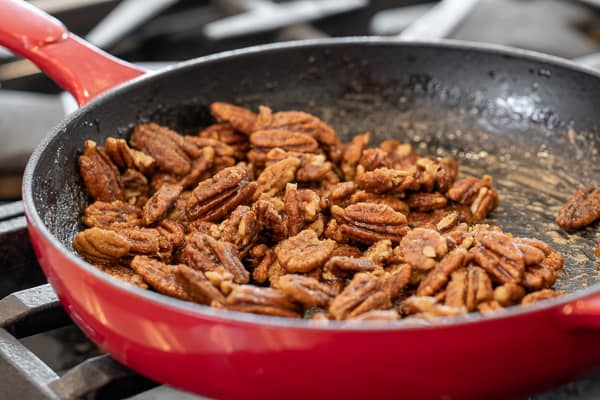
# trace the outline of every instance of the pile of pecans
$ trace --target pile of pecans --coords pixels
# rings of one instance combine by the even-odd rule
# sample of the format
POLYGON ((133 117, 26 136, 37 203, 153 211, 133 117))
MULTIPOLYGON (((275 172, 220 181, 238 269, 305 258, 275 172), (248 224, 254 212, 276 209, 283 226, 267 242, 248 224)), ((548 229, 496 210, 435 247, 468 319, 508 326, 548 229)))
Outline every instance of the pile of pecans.
POLYGON ((491 177, 457 179, 458 165, 453 158, 420 157, 410 145, 391 140, 369 148, 370 132, 357 135, 348 143, 342 143, 334 129, 313 115, 298 111, 275 112, 261 105, 258 113, 220 101, 210 106, 217 123, 193 135, 184 136, 166 127, 152 123, 140 124, 133 130, 130 141, 108 137, 103 147, 87 140, 79 162, 81 176, 93 202, 85 209, 82 221, 88 227, 75 236, 72 247, 89 262, 118 279, 174 297, 223 309, 285 317, 319 319, 396 320, 404 317, 428 319, 474 311, 487 312, 518 304, 527 304, 561 294, 550 289, 563 265, 563 257, 541 240, 514 237, 497 227, 479 223, 499 204, 491 177))

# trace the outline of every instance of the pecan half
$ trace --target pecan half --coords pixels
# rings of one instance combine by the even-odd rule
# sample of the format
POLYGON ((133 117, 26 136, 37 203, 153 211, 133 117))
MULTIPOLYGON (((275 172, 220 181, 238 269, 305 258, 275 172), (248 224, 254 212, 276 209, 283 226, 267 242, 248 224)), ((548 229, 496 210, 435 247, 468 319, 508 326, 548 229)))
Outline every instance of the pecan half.
POLYGON ((252 273, 252 277, 256 282, 261 283, 266 282, 269 277, 269 269, 272 265, 277 259, 273 250, 269 248, 263 244, 261 244, 254 247, 249 251, 254 260, 256 260, 252 273))
POLYGON ((122 189, 118 170, 103 149, 97 146, 95 142, 90 140, 85 141, 83 154, 79 158, 79 171, 89 195, 95 200, 109 202, 117 200, 124 200, 124 194, 122 189))
POLYGON ((389 309, 391 305, 389 296, 386 292, 380 291, 380 281, 367 273, 357 273, 350 282, 339 295, 334 298, 330 305, 328 310, 330 315, 337 320, 355 317, 366 312, 378 309, 389 309))
POLYGON ((139 255, 134 257, 131 263, 131 268, 138 274, 154 289, 163 294, 185 300, 191 300, 189 295, 180 284, 176 278, 177 265, 169 265, 155 259, 145 256, 139 255))
POLYGON ((215 221, 225 216, 236 207, 250 199, 256 190, 257 182, 250 182, 247 169, 239 166, 223 169, 212 177, 199 183, 193 191, 187 203, 186 212, 189 220, 201 219, 207 221, 215 221))
POLYGON ((316 279, 310 277, 294 274, 287 274, 278 279, 275 286, 278 289, 291 299, 303 305, 308 308, 313 307, 327 307, 330 301, 336 296, 337 292, 331 287, 325 284, 321 283, 316 279))
POLYGON ((148 285, 144 281, 141 275, 137 274, 135 271, 130 268, 120 265, 114 264, 110 265, 106 265, 94 264, 95 267, 110 275, 115 278, 132 285, 137 286, 143 289, 147 289, 148 285))
POLYGON ((384 204, 361 202, 342 208, 335 205, 331 207, 331 214, 339 224, 339 228, 342 234, 348 238, 361 243, 371 244, 379 240, 389 239, 397 244, 408 231, 406 217, 401 213, 384 204))
POLYGON ((495 301, 499 304, 504 307, 519 303, 526 293, 523 287, 514 283, 506 283, 506 284, 498 286, 494 289, 493 296, 495 301))
POLYGON ((408 196, 406 201, 411 210, 422 212, 432 211, 433 210, 443 208, 447 205, 447 198, 440 193, 435 192, 433 193, 415 193, 408 196))
POLYGON ((251 111, 245 108, 233 105, 233 104, 222 102, 213 102, 210 106, 210 113, 219 121, 229 123, 234 129, 248 135, 254 131, 257 115, 251 111))
POLYGON ((280 264, 290 273, 303 272, 308 272, 324 264, 329 258, 335 247, 335 242, 332 240, 319 240, 315 232, 307 228, 296 235, 281 242, 275 247, 275 253, 280 264))
POLYGON ((471 250, 474 261, 486 271, 494 281, 502 284, 511 282, 518 283, 522 282, 525 266, 522 253, 519 249, 513 242, 511 237, 501 232, 493 231, 485 229, 476 234, 477 246, 471 250))
MULTIPOLYGON (((458 248, 445 255, 420 283, 416 293, 419 296, 432 296, 445 286, 453 272, 464 266, 467 252, 463 248, 458 248)), ((457 306, 454 304, 450 304, 446 303, 447 305, 457 306)))
POLYGON ((143 207, 142 212, 142 217, 145 225, 149 225, 163 218, 167 214, 169 210, 175 203, 183 188, 178 185, 174 185, 166 183, 161 186, 159 190, 150 197, 143 207))
POLYGON ((394 265, 386 269, 380 279, 381 283, 381 290, 385 292, 393 302, 410 283, 412 272, 412 267, 408 264, 400 264, 398 265, 394 265))
POLYGON ((448 250, 446 240, 436 230, 421 228, 416 228, 411 231, 404 237, 400 243, 400 247, 404 260, 418 270, 426 271, 432 269, 436 264, 436 260, 444 256, 448 250))
POLYGON ((97 201, 86 207, 82 219, 85 225, 89 227, 95 227, 108 229, 111 228, 131 228, 143 225, 140 216, 140 209, 123 201, 116 200, 112 202, 107 202, 97 201))
MULTIPOLYGON (((301 317, 298 305, 291 301, 284 293, 277 289, 257 287, 252 285, 240 285, 235 287, 227 297, 222 307, 232 310, 266 315, 295 318, 301 317)), ((210 304, 215 306, 215 302, 210 304)))
MULTIPOLYGON (((189 188, 196 185, 201 181, 207 178, 213 172, 217 172, 223 168, 217 169, 215 158, 215 150, 211 147, 206 147, 201 150, 200 155, 192 161, 190 172, 179 180, 176 183, 184 188, 189 188)), ((234 164, 230 164, 226 166, 231 166, 234 164)))
POLYGON ((177 281, 192 301, 202 304, 209 304, 213 301, 221 303, 225 303, 225 298, 221 292, 207 279, 203 272, 191 268, 181 264, 174 269, 175 276, 177 281))
POLYGON ((137 204, 142 205, 148 200, 148 180, 142 173, 137 170, 129 168, 125 171, 121 177, 121 183, 126 201, 132 204, 137 204))
POLYGON ((280 161, 269 164, 262 172, 257 179, 257 188, 254 194, 254 200, 258 199, 261 194, 265 193, 272 196, 276 195, 284 189, 286 185, 294 180, 297 169, 300 167, 301 162, 298 158, 290 157, 280 161))
POLYGON ((249 248, 258 238, 261 228, 255 213, 247 206, 239 206, 231 213, 230 217, 223 221, 219 227, 220 235, 220 239, 234 244, 241 255, 245 254, 249 248))
POLYGON ((248 159, 254 164, 260 167, 265 166, 269 151, 276 148, 280 148, 287 152, 310 153, 316 153, 318 150, 318 144, 312 137, 307 134, 283 130, 255 131, 250 137, 251 149, 248 155, 248 159))
POLYGON ((448 191, 448 197, 462 205, 469 205, 475 221, 481 221, 493 210, 497 207, 499 202, 497 193, 492 186, 492 178, 486 175, 481 179, 473 177, 468 177, 455 182, 448 191))
POLYGON ((248 136, 236 130, 229 123, 221 123, 219 124, 214 124, 202 130, 198 135, 200 137, 214 139, 226 144, 233 149, 233 157, 237 160, 241 160, 245 159, 246 154, 249 149, 248 136))
POLYGON ((332 270, 337 269, 342 271, 346 271, 363 272, 371 271, 382 268, 381 266, 371 260, 367 258, 358 258, 343 256, 332 256, 327 262, 324 267, 327 270, 332 270))
POLYGON ((105 150, 108 156, 110 157, 114 164, 122 170, 133 168, 135 168, 145 174, 152 173, 156 164, 155 160, 150 156, 140 151, 130 148, 125 139, 117 139, 112 137, 108 137, 105 142, 105 150))
POLYGON ((485 314, 487 314, 495 312, 501 310, 503 310, 503 308, 497 301, 493 300, 491 301, 483 302, 478 305, 477 309, 480 313, 485 314))
POLYGON ((331 158, 336 161, 339 156, 337 154, 337 148, 341 143, 340 139, 332 128, 315 116, 301 111, 285 111, 274 113, 267 107, 261 105, 257 121, 257 128, 263 130, 283 129, 295 132, 299 132, 308 134, 320 143, 328 152, 331 158))
POLYGON ((195 269, 205 272, 215 270, 222 266, 233 275, 233 281, 236 283, 247 283, 249 280, 249 273, 245 268, 238 257, 237 252, 233 244, 222 241, 218 241, 209 235, 201 233, 193 233, 188 236, 185 247, 182 254, 182 260, 188 265, 195 269))
POLYGON ((484 270, 478 267, 470 266, 465 269, 460 269, 452 273, 451 279, 446 288, 445 305, 453 307, 463 307, 468 311, 472 311, 476 309, 479 303, 494 299, 494 294, 490 278, 484 270))
POLYGON ((121 258, 128 255, 132 247, 128 238, 114 231, 94 227, 77 233, 72 243, 74 250, 88 260, 97 263, 109 263, 117 261, 121 258))
POLYGON ((351 318, 351 320, 356 321, 391 321, 400 319, 400 315, 397 311, 393 309, 387 310, 375 310, 369 311, 351 318))
POLYGON ((424 296, 412 296, 403 301, 402 306, 403 312, 409 314, 424 314, 423 317, 435 317, 454 316, 463 313, 465 310, 461 307, 453 307, 440 304, 438 302, 434 297, 424 296))
POLYGON ((381 194, 388 193, 400 194, 409 189, 418 189, 418 184, 414 177, 415 171, 411 170, 404 170, 385 168, 377 168, 377 169, 360 173, 357 173, 355 180, 357 187, 368 192, 381 194))
POLYGON ((565 293, 564 292, 550 289, 544 289, 539 291, 533 292, 523 297, 521 301, 521 305, 525 305, 532 304, 536 302, 544 300, 561 296, 565 293))
POLYGON ((344 175, 345 180, 352 181, 356 175, 356 168, 361 158, 362 153, 368 144, 370 139, 370 133, 367 132, 362 134, 354 136, 350 144, 346 146, 342 156, 341 165, 341 169, 344 175))
POLYGON ((284 202, 277 198, 273 198, 269 196, 263 196, 253 204, 252 208, 256 215, 259 222, 265 229, 274 241, 281 241, 288 237, 288 224, 286 223, 285 206, 284 202))
POLYGON ((556 222, 561 228, 570 230, 584 227, 591 224, 596 220, 600 218, 600 188, 594 188, 590 187, 578 190, 568 198, 566 202, 559 211, 556 222))
POLYGON ((140 150, 154 158, 159 169, 162 171, 180 176, 186 175, 190 171, 191 165, 191 160, 182 149, 184 138, 176 132, 166 127, 153 123, 137 125, 132 134, 130 141, 133 147, 140 150))
POLYGON ((408 204, 403 201, 395 196, 370 193, 361 190, 352 194, 349 201, 349 204, 352 204, 360 202, 365 202, 381 204, 385 204, 397 211, 407 215, 410 210, 408 204))

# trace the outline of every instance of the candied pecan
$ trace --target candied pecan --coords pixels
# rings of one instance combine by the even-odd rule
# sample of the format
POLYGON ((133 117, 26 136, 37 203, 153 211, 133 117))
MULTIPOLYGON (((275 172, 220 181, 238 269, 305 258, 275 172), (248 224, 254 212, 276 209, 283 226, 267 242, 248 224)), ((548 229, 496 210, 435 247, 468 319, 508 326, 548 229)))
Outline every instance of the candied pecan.
POLYGON ((513 283, 508 283, 498 286, 494 289, 493 296, 494 300, 499 304, 504 307, 519 303, 526 293, 523 287, 517 284, 513 283))
POLYGON ((120 265, 115 264, 109 265, 94 264, 95 267, 117 279, 124 282, 132 285, 137 286, 143 289, 147 289, 148 285, 144 281, 141 275, 137 274, 135 271, 130 268, 120 265))
POLYGON ((257 188, 254 194, 254 200, 258 199, 261 194, 265 193, 272 196, 275 196, 285 188, 287 184, 293 181, 297 170, 302 162, 298 158, 290 157, 268 165, 257 178, 257 188))
POLYGON ((379 240, 389 239, 393 242, 398 243, 407 232, 406 218, 403 214, 396 211, 389 206, 384 204, 363 202, 350 205, 344 208, 335 205, 331 207, 331 213, 339 225, 340 232, 350 239, 362 243, 371 244, 379 240))
POLYGON ((291 151, 286 151, 280 148, 275 148, 266 153, 266 165, 286 159, 291 157, 299 159, 301 163, 296 173, 296 180, 299 182, 321 182, 332 169, 333 167, 332 163, 326 160, 325 156, 321 154, 302 153, 291 151))
POLYGON ((161 221, 156 228, 156 229, 161 236, 169 242, 171 243, 172 247, 177 247, 181 246, 184 242, 185 238, 185 234, 183 226, 179 223, 171 220, 166 219, 161 221))
POLYGON ((523 255, 523 260, 526 265, 536 264, 542 262, 546 257, 544 251, 533 245, 519 240, 519 238, 514 238, 513 242, 521 252, 523 255))
POLYGON ((186 135, 183 139, 182 149, 187 153, 189 157, 193 159, 201 157, 205 148, 212 148, 216 157, 233 157, 234 153, 234 149, 219 140, 209 138, 205 138, 196 136, 186 135))
POLYGON ((370 137, 370 132, 366 132, 362 134, 354 136, 350 144, 347 145, 343 153, 341 161, 341 169, 344 175, 345 180, 351 181, 355 178, 356 172, 356 167, 358 164, 363 151, 369 143, 370 137))
POLYGON ((595 252, 596 253, 594 253, 597 258, 600 258, 600 241, 596 247, 595 252))
POLYGON ((501 310, 504 308, 496 301, 494 300, 485 302, 480 303, 477 307, 477 310, 483 314, 486 314, 501 310))
POLYGON ((191 169, 189 173, 179 180, 176 183, 184 188, 189 188, 196 185, 201 181, 209 176, 212 171, 216 172, 215 159, 215 152, 213 148, 209 147, 203 148, 199 157, 193 160, 191 164, 191 169))
POLYGON ((447 157, 440 160, 439 159, 438 168, 435 174, 435 179, 437 187, 440 192, 446 192, 451 187, 455 180, 458 173, 459 167, 458 162, 454 159, 450 157, 447 157))
POLYGON ((397 311, 393 309, 387 310, 375 310, 369 311, 351 318, 351 320, 356 321, 391 321, 400 319, 400 316, 397 311))
POLYGON ((108 155, 116 166, 123 170, 131 168, 137 168, 141 173, 148 174, 153 172, 156 164, 155 160, 150 156, 140 151, 130 148, 125 139, 119 139, 108 137, 105 142, 105 150, 108 155))
POLYGON ((161 186, 158 191, 153 194, 144 205, 142 211, 142 217, 145 225, 149 225, 154 223, 164 217, 175 203, 183 188, 178 185, 174 185, 166 183, 161 186))
POLYGON ((262 283, 266 282, 269 277, 269 269, 276 260, 276 257, 274 251, 263 244, 263 245, 256 246, 251 250, 251 252, 255 249, 263 250, 264 252, 261 254, 253 254, 253 257, 261 259, 254 268, 252 274, 253 279, 258 283, 262 283))
POLYGON ((380 265, 384 265, 386 263, 392 258, 393 254, 392 242, 389 240, 381 240, 374 243, 365 251, 364 256, 365 258, 369 259, 375 263, 380 265))
POLYGON ((332 187, 330 191, 326 197, 328 205, 337 205, 343 207, 347 206, 352 195, 357 189, 356 184, 352 181, 347 182, 343 182, 339 183, 332 187))
POLYGON ((570 196, 559 211, 556 222, 561 228, 570 230, 582 228, 592 223, 596 220, 600 218, 600 188, 595 188, 589 187, 580 189, 570 196))
POLYGON ((210 111, 213 116, 216 119, 221 122, 227 122, 236 130, 248 135, 254 131, 257 117, 257 115, 251 111, 245 108, 233 105, 233 104, 222 102, 213 102, 210 106, 210 111))
POLYGON ((316 279, 310 277, 294 274, 288 274, 282 276, 277 282, 275 287, 285 294, 291 299, 299 303, 308 308, 313 307, 327 307, 329 303, 337 294, 331 287, 325 284, 321 283, 316 279))
POLYGON ((241 262, 234 245, 228 242, 218 241, 209 235, 201 233, 191 233, 187 238, 185 247, 182 254, 182 258, 186 264, 193 268, 204 272, 215 270, 221 266, 233 275, 233 279, 235 283, 247 283, 249 280, 249 274, 241 262))
POLYGON ((409 166, 415 165, 417 160, 419 156, 411 145, 402 143, 395 140, 388 140, 381 143, 380 148, 387 153, 393 168, 402 169, 409 166))
POLYGON ((295 132, 299 132, 308 134, 319 142, 325 148, 332 159, 336 162, 338 157, 336 149, 341 143, 339 138, 333 129, 328 125, 315 116, 301 111, 286 111, 274 113, 267 107, 261 105, 256 125, 258 129, 264 130, 283 129, 295 132))
POLYGON ((131 263, 131 268, 138 274, 153 288, 159 292, 170 296, 185 300, 191 300, 189 295, 176 278, 176 272, 179 266, 175 265, 169 265, 155 259, 145 256, 139 255, 134 257, 131 263))
POLYGON ((363 255, 361 250, 354 246, 349 245, 345 244, 341 244, 337 243, 336 246, 331 254, 331 257, 338 256, 343 256, 350 257, 359 258, 363 255))
POLYGON ((223 294, 228 295, 231 291, 235 285, 233 282, 234 276, 223 267, 218 267, 217 269, 209 271, 204 272, 204 275, 213 286, 220 289, 223 294))
POLYGON ((150 184, 152 189, 155 191, 159 189, 164 183, 178 184, 180 180, 177 176, 168 173, 158 172, 152 176, 150 184))
POLYGON ((498 194, 492 186, 492 178, 486 175, 481 179, 473 177, 468 177, 455 182, 448 191, 448 197, 462 205, 469 205, 475 221, 482 221, 487 215, 490 212, 498 206, 498 194))
MULTIPOLYGON (((466 258, 466 250, 461 248, 457 248, 444 256, 440 261, 427 275, 420 283, 416 293, 419 296, 432 296, 445 286, 453 272, 464 266, 466 258)), ((455 306, 455 304, 449 304, 445 304, 455 306)))
POLYGON ((418 188, 417 183, 413 176, 415 171, 409 170, 404 170, 385 168, 377 168, 377 169, 360 173, 357 173, 355 180, 357 187, 368 192, 381 194, 384 193, 389 193, 400 194, 409 189, 414 189, 418 188))
POLYGON ((387 293, 387 294, 391 300, 395 300, 398 296, 409 284, 411 279, 412 267, 408 264, 397 264, 386 269, 380 279, 381 283, 381 290, 387 293))
POLYGON ((360 190, 354 193, 350 198, 348 204, 352 204, 360 202, 365 202, 381 204, 385 204, 389 206, 395 210, 404 214, 408 214, 410 209, 406 203, 398 198, 390 195, 384 195, 372 193, 360 190))
POLYGON ((263 196, 252 205, 252 209, 255 213, 259 222, 270 234, 275 241, 281 241, 288 237, 288 232, 287 225, 285 218, 284 208, 285 206, 284 202, 277 198, 273 198, 268 196, 263 196))
POLYGON ((548 288, 552 286, 556 280, 557 276, 556 272, 551 268, 543 263, 526 266, 523 280, 522 285, 526 288, 530 290, 538 290, 548 288))
POLYGON ((479 303, 492 300, 494 296, 491 280, 484 270, 475 266, 470 266, 465 269, 460 269, 452 273, 451 279, 446 288, 445 305, 453 307, 463 307, 468 311, 472 311, 476 309, 479 303))
POLYGON ((446 240, 436 230, 421 228, 416 228, 407 233, 400 243, 400 247, 404 260, 418 270, 426 271, 432 269, 436 264, 436 260, 444 256, 448 250, 446 240))
POLYGON ((121 177, 121 183, 125 199, 130 203, 140 204, 144 204, 148 197, 148 180, 141 172, 130 168, 125 171, 121 177))
POLYGON ((249 148, 249 144, 247 135, 237 131, 228 123, 222 123, 218 124, 214 124, 202 130, 198 135, 200 137, 214 139, 226 144, 233 149, 233 157, 237 160, 241 160, 245 159, 246 154, 249 148))
POLYGON ((331 316, 337 320, 355 317, 366 312, 378 309, 389 309, 391 305, 389 296, 386 292, 380 291, 380 280, 368 273, 357 273, 340 294, 336 296, 330 304, 328 311, 331 316))
POLYGON ((108 202, 97 201, 86 207, 82 219, 83 223, 89 227, 107 228, 131 228, 142 225, 142 221, 140 217, 140 209, 135 206, 119 200, 108 202))
POLYGON ((318 153, 318 144, 310 135, 303 133, 284 130, 276 129, 274 130, 265 130, 257 131, 251 134, 250 139, 251 149, 248 155, 249 160, 257 165, 261 166, 265 164, 267 155, 270 150, 276 148, 280 148, 286 151, 302 153, 318 153))
POLYGON ((168 219, 187 225, 187 218, 186 209, 187 203, 191 195, 191 191, 183 191, 177 199, 173 208, 168 215, 168 219))
MULTIPOLYGON (((227 297, 223 306, 230 310, 275 316, 297 318, 301 317, 299 307, 282 292, 278 289, 257 287, 252 285, 240 285, 235 287, 227 297)), ((214 306, 216 304, 210 303, 214 306)))
POLYGON ((387 168, 391 168, 392 163, 388 155, 384 150, 377 148, 369 148, 363 150, 359 161, 359 165, 366 171, 371 171, 375 169, 384 167, 387 168))
POLYGON ((309 189, 305 189, 297 190, 297 184, 287 184, 283 199, 284 203, 285 219, 285 224, 288 236, 294 236, 304 228, 305 223, 311 223, 318 220, 320 209, 320 197, 313 191, 309 189))
POLYGON ((192 301, 203 304, 209 304, 213 301, 221 303, 225 303, 225 298, 221 292, 207 279, 203 272, 191 268, 185 265, 181 264, 174 268, 175 277, 178 283, 187 294, 192 301))
POLYGON ((72 243, 74 250, 88 260, 98 263, 106 263, 117 260, 128 255, 132 247, 128 238, 115 231, 98 228, 94 227, 77 233, 72 243))
POLYGON ((514 238, 513 242, 518 246, 525 244, 536 248, 542 251, 546 257, 547 256, 550 255, 551 252, 553 252, 552 248, 546 243, 538 239, 533 238, 517 237, 519 238, 514 238))
POLYGON ((162 171, 180 176, 186 175, 190 171, 191 165, 191 161, 182 148, 184 138, 176 132, 166 127, 153 123, 137 125, 131 136, 130 142, 133 147, 140 150, 154 158, 159 169, 162 171))
POLYGON ((238 206, 227 219, 222 222, 219 227, 220 235, 220 239, 234 244, 239 252, 242 256, 257 239, 260 232, 260 225, 254 212, 247 206, 238 206))
POLYGON ((220 219, 240 204, 244 203, 252 197, 257 186, 256 182, 250 182, 247 169, 245 167, 237 166, 224 169, 219 172, 212 177, 199 183, 193 191, 187 203, 186 212, 189 220, 200 219, 207 221, 214 221, 220 219))
POLYGON ((110 202, 116 200, 124 200, 124 194, 122 189, 118 170, 103 149, 97 146, 95 142, 90 140, 86 140, 84 146, 83 154, 79 157, 79 171, 89 195, 96 201, 101 201, 110 202))
POLYGON ((349 271, 362 272, 371 271, 382 267, 368 258, 358 258, 343 256, 332 256, 327 262, 323 268, 331 270, 336 269, 343 271, 349 271))
POLYGON ((522 282, 525 266, 523 258, 523 254, 515 244, 511 237, 501 232, 493 231, 482 229, 476 235, 477 246, 471 250, 474 261, 486 271, 494 281, 502 284, 511 282, 516 283, 522 282))
POLYGON ((439 192, 435 192, 433 193, 415 193, 411 194, 407 197, 406 202, 410 209, 415 211, 422 212, 426 212, 445 207, 447 203, 447 198, 439 192))
POLYGON ((462 313, 466 310, 462 307, 455 307, 439 304, 434 297, 426 296, 412 296, 403 301, 402 306, 403 313, 412 314, 420 314, 422 313, 433 317, 454 316, 462 313))
POLYGON ((329 258, 335 247, 335 242, 332 240, 320 240, 314 231, 307 229, 279 243, 274 250, 280 264, 290 273, 303 272, 308 272, 324 264, 327 259, 329 258))
POLYGON ((521 301, 521 305, 525 305, 532 304, 536 302, 544 300, 561 296, 565 293, 564 292, 550 289, 544 289, 534 292, 530 293, 524 297, 521 301))

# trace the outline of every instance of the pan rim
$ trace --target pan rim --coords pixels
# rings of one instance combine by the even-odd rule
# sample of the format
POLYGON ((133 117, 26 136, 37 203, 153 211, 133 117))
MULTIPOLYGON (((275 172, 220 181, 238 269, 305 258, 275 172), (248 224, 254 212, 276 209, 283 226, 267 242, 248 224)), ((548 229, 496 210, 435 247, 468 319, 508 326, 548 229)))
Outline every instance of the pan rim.
POLYGON ((518 306, 509 307, 505 311, 488 314, 469 313, 453 317, 441 318, 433 323, 401 320, 393 322, 389 321, 329 321, 325 323, 307 320, 267 316, 217 309, 204 305, 184 301, 124 283, 99 270, 66 248, 59 239, 50 232, 38 213, 33 193, 33 181, 38 162, 48 144, 74 121, 101 102, 110 101, 112 96, 116 96, 133 86, 141 85, 151 80, 167 77, 170 72, 247 55, 298 48, 316 48, 351 45, 396 45, 400 47, 425 47, 462 50, 466 51, 473 50, 486 53, 546 63, 551 65, 600 78, 600 71, 554 56, 523 49, 518 49, 505 46, 447 39, 419 41, 403 41, 390 37, 359 36, 353 37, 303 40, 261 45, 223 52, 177 63, 164 69, 147 73, 109 90, 95 98, 66 118, 46 135, 33 152, 27 164, 23 177, 22 194, 28 225, 39 232, 47 243, 62 254, 76 267, 114 288, 167 308, 203 319, 208 319, 218 322, 258 325, 262 327, 296 329, 322 331, 366 331, 370 332, 424 329, 456 328, 476 323, 496 321, 544 312, 600 292, 600 282, 553 299, 546 300, 526 307, 518 306))

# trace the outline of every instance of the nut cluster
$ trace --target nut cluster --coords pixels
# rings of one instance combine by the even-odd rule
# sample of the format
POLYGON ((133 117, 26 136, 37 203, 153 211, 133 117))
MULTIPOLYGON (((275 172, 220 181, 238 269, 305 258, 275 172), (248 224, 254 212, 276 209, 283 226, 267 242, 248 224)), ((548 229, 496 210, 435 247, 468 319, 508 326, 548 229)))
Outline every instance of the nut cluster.
POLYGON ((334 129, 315 116, 299 111, 274 112, 262 105, 257 113, 226 103, 212 103, 211 112, 217 122, 194 135, 183 135, 154 123, 139 124, 133 131, 130 140, 108 138, 102 147, 88 139, 79 160, 80 174, 92 200, 81 219, 87 228, 74 237, 73 248, 89 262, 118 279, 174 297, 223 309, 277 316, 323 320, 395 320, 406 317, 428 319, 474 311, 487 312, 518 304, 526 304, 561 294, 550 289, 563 265, 562 256, 540 240, 514 237, 499 228, 479 223, 498 205, 498 195, 489 176, 458 179, 458 164, 453 158, 420 157, 410 145, 391 140, 369 147, 370 133, 357 134, 349 143, 342 143, 334 129))

